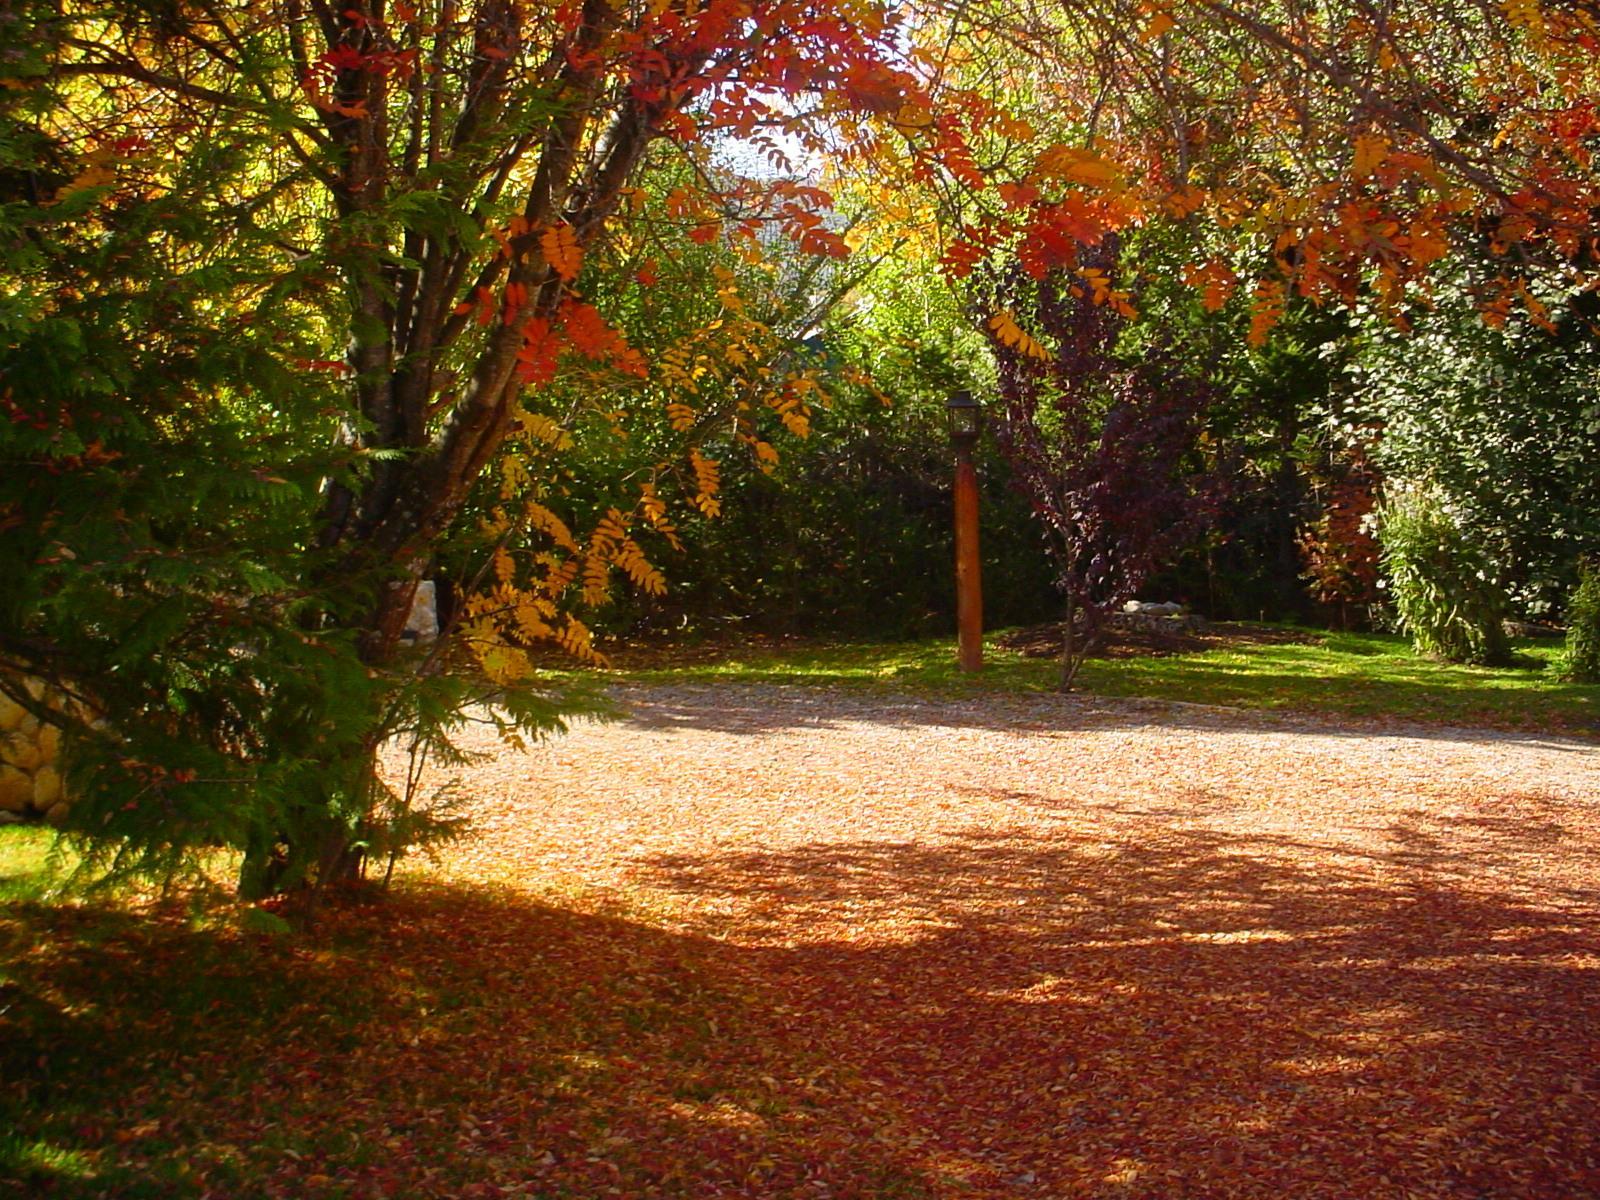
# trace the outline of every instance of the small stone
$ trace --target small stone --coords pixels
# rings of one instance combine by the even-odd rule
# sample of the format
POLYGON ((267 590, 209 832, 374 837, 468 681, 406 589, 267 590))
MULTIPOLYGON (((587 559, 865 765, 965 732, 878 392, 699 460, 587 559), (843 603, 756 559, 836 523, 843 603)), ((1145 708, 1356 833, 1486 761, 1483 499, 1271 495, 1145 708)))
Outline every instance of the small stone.
POLYGON ((15 813, 25 812, 31 804, 33 795, 33 782, 27 774, 10 766, 0 765, 0 811, 15 813))
POLYGON ((436 640, 439 633, 436 588, 434 580, 420 580, 417 584, 404 632, 411 641, 430 642, 436 640))
POLYGON ((47 686, 44 681, 35 677, 31 677, 26 681, 26 686, 29 696, 36 702, 43 700, 46 694, 47 686))
POLYGON ((0 810, 0 827, 25 823, 26 819, 20 814, 8 811, 0 810))
POLYGON ((42 812, 49 812, 62 798, 62 782, 60 774, 54 767, 42 767, 33 777, 32 801, 33 807, 42 812))
POLYGON ((70 803, 61 799, 44 812, 44 817, 47 823, 58 829, 65 826, 70 815, 70 803))
POLYGON ((0 760, 24 772, 31 772, 42 765, 46 758, 37 738, 26 738, 18 734, 14 734, 0 741, 0 760))
POLYGON ((18 728, 24 718, 27 714, 25 709, 8 695, 0 691, 0 733, 8 733, 18 728))
POLYGON ((53 763, 58 757, 61 735, 61 730, 59 726, 46 724, 41 730, 38 736, 37 742, 42 755, 42 761, 46 763, 53 763))

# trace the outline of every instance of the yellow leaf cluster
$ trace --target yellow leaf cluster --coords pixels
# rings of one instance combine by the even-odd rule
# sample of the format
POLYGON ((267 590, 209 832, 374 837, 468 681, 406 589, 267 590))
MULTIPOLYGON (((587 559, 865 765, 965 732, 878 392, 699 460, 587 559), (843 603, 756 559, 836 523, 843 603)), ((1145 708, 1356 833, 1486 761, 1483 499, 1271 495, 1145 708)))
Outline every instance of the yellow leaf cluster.
POLYGON ((1282 281, 1265 279, 1257 283, 1252 300, 1251 319, 1248 341, 1253 348, 1260 348, 1264 346, 1271 331, 1282 319, 1285 305, 1285 290, 1282 281))
POLYGON ((1366 133, 1355 138, 1351 173, 1354 178, 1363 179, 1367 177, 1387 159, 1391 146, 1390 139, 1378 134, 1366 133))
POLYGON ((1157 40, 1173 28, 1176 23, 1169 5, 1163 4, 1141 4, 1140 13, 1146 15, 1146 22, 1139 35, 1141 42, 1149 43, 1157 40))
POLYGON ((573 553, 578 552, 579 547, 565 522, 551 510, 536 501, 528 500, 524 508, 524 518, 530 528, 546 534, 559 547, 573 553))
POLYGON ((1114 288, 1109 278, 1103 270, 1096 268, 1082 268, 1077 273, 1089 289, 1088 293, 1093 303, 1111 308, 1121 316, 1132 319, 1138 315, 1131 302, 1131 294, 1124 290, 1114 288))
POLYGON ((573 444, 573 440, 569 432, 553 419, 545 415, 531 413, 519 408, 513 416, 521 424, 521 432, 527 437, 559 450, 569 449, 573 444))
POLYGON ((546 262, 564 282, 571 282, 576 279, 581 267, 583 252, 577 241, 575 232, 571 225, 561 222, 548 228, 541 234, 540 243, 546 262))
POLYGON ((1013 314, 1007 310, 1000 310, 989 319, 988 326, 1001 343, 1029 357, 1043 360, 1050 356, 1047 348, 1021 328, 1013 314))
POLYGON ((721 502, 716 497, 720 487, 720 474, 718 461, 703 457, 697 449, 691 449, 689 456, 691 466, 694 472, 697 491, 692 503, 707 517, 715 517, 720 514, 721 502))
POLYGON ((503 585, 509 584, 514 577, 516 568, 515 561, 510 552, 503 545, 496 548, 493 554, 493 569, 496 580, 503 585))
POLYGON ((1091 151, 1056 143, 1038 155, 1032 175, 1038 179, 1057 179, 1099 188, 1109 188, 1120 184, 1124 173, 1119 165, 1091 151))
POLYGON ((605 665, 607 661, 604 656, 594 649, 592 642, 592 632, 576 617, 568 616, 555 637, 558 642, 567 653, 580 660, 597 665, 605 665))
POLYGON ((649 561, 642 549, 627 533, 627 518, 613 506, 596 528, 591 537, 583 568, 583 592, 586 603, 595 604, 603 602, 609 594, 609 567, 618 566, 636 587, 650 594, 663 594, 666 590, 665 578, 649 561))
POLYGON ((664 536, 673 549, 682 552, 684 547, 677 534, 676 525, 669 519, 666 502, 659 496, 656 483, 652 480, 642 485, 639 506, 646 519, 653 529, 664 536))
POLYGON ((1505 0, 1504 8, 1508 22, 1514 26, 1525 31, 1537 40, 1544 36, 1546 29, 1545 19, 1539 0, 1505 0))

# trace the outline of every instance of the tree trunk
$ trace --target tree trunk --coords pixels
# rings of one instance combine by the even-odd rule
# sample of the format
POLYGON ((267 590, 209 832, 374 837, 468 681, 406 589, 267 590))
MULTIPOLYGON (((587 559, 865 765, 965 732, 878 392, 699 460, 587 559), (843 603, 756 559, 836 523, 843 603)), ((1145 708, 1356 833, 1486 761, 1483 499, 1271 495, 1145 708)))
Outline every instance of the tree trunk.
POLYGON ((1062 643, 1061 674, 1057 690, 1064 693, 1071 691, 1078 668, 1079 662, 1076 656, 1075 629, 1076 612, 1073 593, 1067 592, 1065 617, 1062 627, 1062 643))

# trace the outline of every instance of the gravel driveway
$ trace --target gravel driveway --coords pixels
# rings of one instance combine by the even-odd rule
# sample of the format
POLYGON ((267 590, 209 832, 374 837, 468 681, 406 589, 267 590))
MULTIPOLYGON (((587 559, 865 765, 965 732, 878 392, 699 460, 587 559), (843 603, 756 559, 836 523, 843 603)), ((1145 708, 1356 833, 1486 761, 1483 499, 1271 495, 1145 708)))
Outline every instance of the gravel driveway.
POLYGON ((943 699, 769 686, 673 686, 618 689, 628 715, 471 768, 464 780, 483 818, 478 836, 447 859, 444 871, 627 906, 662 927, 717 942, 792 1027, 835 1051, 883 1101, 885 1129, 913 1152, 930 1194, 957 1196, 1571 1197, 1600 1195, 1600 828, 1600 747, 1576 740, 1434 728, 1374 726, 1181 705, 1045 696, 943 699))

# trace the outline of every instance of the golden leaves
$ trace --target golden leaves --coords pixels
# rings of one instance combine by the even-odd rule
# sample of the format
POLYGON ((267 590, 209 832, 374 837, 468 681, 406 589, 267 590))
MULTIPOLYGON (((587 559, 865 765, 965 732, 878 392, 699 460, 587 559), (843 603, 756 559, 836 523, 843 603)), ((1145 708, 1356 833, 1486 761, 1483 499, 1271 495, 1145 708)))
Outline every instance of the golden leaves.
POLYGON ((94 188, 106 186, 116 181, 116 173, 109 164, 106 153, 97 151, 87 157, 82 168, 74 178, 57 189, 53 201, 58 202, 78 192, 94 188))
POLYGON ((690 463, 694 473, 697 491, 693 499, 694 506, 706 517, 720 516, 721 502, 716 497, 720 487, 720 471, 718 461, 703 457, 697 449, 691 449, 689 453, 690 463))
POLYGON ((1511 25, 1524 31, 1536 40, 1543 39, 1546 29, 1545 16, 1538 0, 1505 0, 1504 9, 1507 20, 1511 25))
POLYGON ((1256 286, 1252 300, 1250 328, 1248 338, 1249 345, 1258 349, 1264 347, 1271 331, 1282 319, 1285 306, 1285 289, 1282 280, 1263 279, 1256 286))
POLYGON ((520 432, 528 438, 557 450, 565 450, 572 447, 573 441, 570 433, 553 419, 542 414, 531 413, 519 407, 514 413, 514 418, 520 425, 520 432))
POLYGON ((529 528, 546 534, 556 546, 575 554, 579 549, 578 545, 566 523, 550 509, 536 501, 531 500, 525 503, 524 518, 529 528))
POLYGON ((613 506, 596 527, 591 537, 582 572, 584 600, 592 605, 602 602, 609 596, 609 568, 614 565, 622 570, 635 586, 648 594, 659 595, 666 592, 665 578, 650 562, 639 545, 628 533, 624 515, 613 506))
POLYGON ((565 282, 571 282, 576 279, 581 267, 583 252, 577 241, 573 227, 565 222, 560 222, 546 229, 541 236, 540 243, 546 261, 552 270, 565 282))
POLYGON ((1008 310, 1002 309, 994 314, 989 320, 987 324, 997 340, 1004 345, 1030 357, 1043 360, 1050 356, 1047 348, 1021 328, 1013 314, 1008 310))
POLYGON ((1392 144, 1388 138, 1375 133, 1364 133, 1355 138, 1351 174, 1355 179, 1363 179, 1371 175, 1388 157, 1392 144))
POLYGON ((669 518, 666 502, 661 498, 657 490, 657 484, 652 480, 642 485, 639 508, 652 528, 666 539, 673 549, 681 553, 684 549, 683 544, 677 535, 676 527, 669 518))
POLYGON ((1131 302, 1131 294, 1124 290, 1114 288, 1109 277, 1103 270, 1096 268, 1082 268, 1076 273, 1083 282, 1083 286, 1074 285, 1073 292, 1077 295, 1084 294, 1084 286, 1088 289, 1087 294, 1094 304, 1108 307, 1125 318, 1132 319, 1138 315, 1131 302))
POLYGON ((1145 24, 1139 35, 1139 41, 1146 43, 1154 42, 1173 29, 1176 23, 1169 4, 1164 3, 1140 4, 1140 14, 1148 14, 1145 24))
POLYGON ((1124 172, 1120 165, 1091 151, 1058 143, 1044 150, 1035 161, 1033 177, 1044 179, 1057 179, 1098 188, 1112 188, 1121 184, 1124 172))

